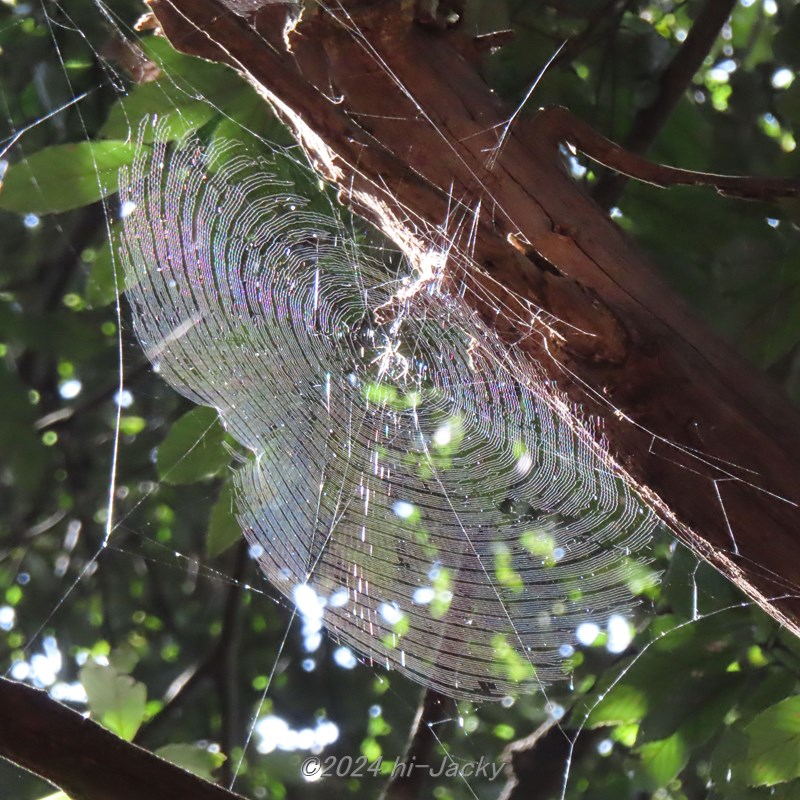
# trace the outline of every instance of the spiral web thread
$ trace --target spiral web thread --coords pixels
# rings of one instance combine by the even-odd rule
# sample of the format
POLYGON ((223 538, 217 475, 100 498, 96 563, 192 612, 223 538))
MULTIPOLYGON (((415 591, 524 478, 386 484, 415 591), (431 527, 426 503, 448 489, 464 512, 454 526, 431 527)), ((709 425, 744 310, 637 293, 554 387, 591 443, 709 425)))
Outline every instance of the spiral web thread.
POLYGON ((400 670, 416 681, 458 698, 495 699, 562 679, 577 626, 630 605, 632 583, 642 575, 641 556, 657 519, 614 468, 593 433, 530 367, 519 365, 460 297, 441 292, 432 281, 414 291, 415 272, 395 276, 344 225, 334 211, 321 215, 237 147, 206 148, 192 140, 145 149, 120 179, 124 221, 121 247, 135 329, 144 349, 168 382, 195 402, 216 408, 228 431, 253 456, 234 473, 238 519, 267 579, 289 599, 314 592, 329 632, 368 662, 400 670))

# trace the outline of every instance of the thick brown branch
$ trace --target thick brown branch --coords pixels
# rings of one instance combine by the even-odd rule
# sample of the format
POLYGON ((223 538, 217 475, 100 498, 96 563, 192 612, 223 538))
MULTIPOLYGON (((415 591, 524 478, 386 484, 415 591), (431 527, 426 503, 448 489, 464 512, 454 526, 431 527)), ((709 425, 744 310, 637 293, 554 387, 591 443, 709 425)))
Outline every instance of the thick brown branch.
POLYGON ((3 714, 0 729, 0 756, 36 774, 63 790, 74 800, 175 800, 182 797, 197 800, 242 800, 241 796, 210 783, 176 766, 133 744, 126 742, 100 726, 52 699, 44 692, 25 685, 0 678, 0 708, 3 714))
MULTIPOLYGON (((623 143, 624 149, 633 153, 644 153, 655 140, 718 38, 720 31, 736 5, 736 0, 706 0, 685 41, 661 76, 657 94, 652 102, 639 110, 634 118, 631 128, 623 143)), ((593 193, 594 199, 606 209, 615 204, 625 187, 626 178, 620 175, 608 175, 599 181, 593 193)), ((618 171, 628 175, 623 169, 618 171)))
MULTIPOLYGON (((153 9, 171 42, 187 52, 231 64, 243 73, 286 120, 318 169, 340 187, 341 197, 382 228, 412 260, 428 254, 443 222, 464 219, 452 209, 481 210, 471 230, 469 263, 452 247, 451 282, 499 338, 588 414, 603 417, 612 454, 682 540, 716 566, 781 622, 800 632, 800 601, 782 596, 800 587, 800 505, 800 420, 786 398, 724 345, 667 289, 624 235, 565 173, 549 139, 511 130, 497 159, 491 158, 509 113, 480 78, 454 34, 416 27, 404 5, 392 2, 348 3, 348 20, 322 12, 293 27, 290 7, 270 2, 247 17, 229 11, 225 0, 153 0, 153 9), (527 302, 552 315, 553 325, 540 328, 527 302)), ((446 235, 458 244, 461 230, 455 225, 446 235)))

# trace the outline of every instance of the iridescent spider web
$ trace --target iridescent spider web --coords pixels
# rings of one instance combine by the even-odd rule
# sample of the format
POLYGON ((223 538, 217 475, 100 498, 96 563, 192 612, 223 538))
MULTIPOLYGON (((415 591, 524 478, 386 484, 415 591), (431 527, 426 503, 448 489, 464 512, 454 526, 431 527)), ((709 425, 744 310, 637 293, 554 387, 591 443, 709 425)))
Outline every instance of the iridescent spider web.
POLYGON ((173 147, 161 144, 143 152, 120 182, 125 213, 122 251, 136 334, 167 381, 193 401, 216 408, 230 433, 253 457, 235 475, 240 522, 265 575, 287 598, 311 589, 321 601, 327 630, 370 662, 400 670, 416 681, 457 697, 487 699, 547 684, 564 677, 563 653, 581 622, 621 610, 630 600, 629 579, 656 520, 615 469, 593 434, 531 368, 508 370, 509 354, 459 297, 440 291, 435 281, 416 287, 413 269, 393 281, 367 249, 360 247, 337 216, 311 213, 307 202, 236 148, 208 148, 191 139, 173 147))

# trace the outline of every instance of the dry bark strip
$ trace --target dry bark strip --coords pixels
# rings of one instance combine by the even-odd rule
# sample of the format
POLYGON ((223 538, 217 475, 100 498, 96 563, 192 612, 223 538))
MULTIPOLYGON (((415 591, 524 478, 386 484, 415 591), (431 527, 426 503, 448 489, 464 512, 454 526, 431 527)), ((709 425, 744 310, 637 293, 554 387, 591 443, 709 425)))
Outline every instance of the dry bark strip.
POLYGON ((731 579, 781 623, 800 634, 800 602, 791 596, 800 584, 800 418, 785 396, 711 333, 662 282, 629 240, 565 173, 553 141, 562 135, 563 115, 544 114, 511 130, 495 163, 488 158, 510 113, 484 83, 475 68, 475 46, 457 32, 416 24, 410 2, 340 2, 295 24, 296 5, 258 0, 151 0, 151 8, 166 37, 180 50, 231 65, 244 74, 290 126, 320 173, 339 187, 342 199, 389 234, 411 257, 421 257, 430 246, 430 232, 461 209, 482 209, 470 245, 477 268, 467 271, 453 258, 454 285, 465 280, 467 299, 495 332, 546 374, 569 399, 603 420, 611 451, 682 540, 731 579), (519 298, 528 299, 564 323, 525 331, 518 320, 527 313, 519 298))

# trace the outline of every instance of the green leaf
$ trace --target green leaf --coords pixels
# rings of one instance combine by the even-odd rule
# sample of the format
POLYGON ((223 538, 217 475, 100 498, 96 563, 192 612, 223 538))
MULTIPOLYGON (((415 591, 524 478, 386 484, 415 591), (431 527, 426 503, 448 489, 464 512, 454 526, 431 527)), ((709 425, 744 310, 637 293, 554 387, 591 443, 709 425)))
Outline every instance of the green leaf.
MULTIPOLYGON (((588 713, 586 724, 591 728, 607 725, 632 724, 646 719, 647 724, 639 739, 662 740, 680 730, 685 738, 694 742, 703 740, 735 701, 742 687, 742 677, 724 673, 738 651, 737 637, 747 625, 747 615, 732 612, 718 614, 672 630, 656 640, 629 665, 620 667, 623 671, 612 688, 608 688, 615 678, 612 672, 576 706, 573 719, 582 719, 588 713)), ((675 618, 663 616, 651 627, 651 633, 656 636, 661 625, 668 630, 675 622, 675 618)))
POLYGON ((121 675, 111 666, 105 666, 90 660, 80 671, 79 678, 87 694, 90 711, 94 719, 120 737, 128 741, 132 740, 144 718, 146 699, 146 686, 127 675, 121 675))
POLYGON ((139 660, 139 655, 130 643, 126 642, 117 647, 109 654, 108 659, 111 667, 119 674, 129 674, 134 668, 139 660))
POLYGON ((213 96, 228 98, 232 85, 237 87, 250 86, 230 67, 221 63, 211 62, 199 57, 191 56, 174 49, 165 37, 149 37, 139 42, 147 57, 160 67, 171 83, 182 83, 182 88, 199 99, 213 96))
POLYGON ((212 508, 206 540, 206 553, 208 557, 214 557, 220 554, 242 539, 242 531, 235 515, 235 493, 231 481, 229 480, 224 483, 217 501, 212 508))
POLYGON ((665 739, 647 743, 638 748, 644 770, 649 786, 653 790, 665 787, 681 772, 688 762, 690 753, 690 749, 679 732, 665 739))
POLYGON ((100 133, 102 137, 122 139, 136 137, 142 123, 147 121, 141 132, 142 141, 149 142, 155 141, 155 129, 151 121, 158 118, 159 138, 168 141, 178 139, 200 128, 233 103, 244 93, 255 99, 252 104, 263 106, 263 101, 256 97, 253 90, 229 67, 180 53, 169 46, 165 41, 153 38, 147 41, 143 47, 151 59, 162 67, 163 76, 154 81, 138 85, 127 95, 114 104, 100 133))
POLYGON ((592 711, 587 720, 587 727, 593 728, 608 725, 630 724, 638 722, 644 717, 648 710, 648 698, 646 689, 622 683, 614 688, 592 711))
POLYGON ((769 708, 760 714, 747 726, 746 730, 749 740, 747 758, 747 783, 756 786, 770 786, 800 777, 800 694, 786 699, 769 708))
POLYGON ((31 213, 39 215, 62 212, 87 205, 117 191, 119 168, 133 161, 137 148, 130 142, 114 140, 110 141, 91 141, 47 147, 8 167, 0 187, 0 209, 24 214, 31 213))
POLYGON ((637 740, 640 744, 649 741, 662 740, 676 732, 680 733, 686 743, 695 746, 708 740, 722 725, 726 715, 734 705, 745 687, 747 676, 742 672, 723 672, 701 676, 688 675, 675 686, 666 703, 660 704, 656 713, 649 715, 642 723, 637 740))
MULTIPOLYGON (((161 138, 166 141, 175 140, 201 127, 218 112, 211 103, 180 90, 177 86, 167 79, 139 85, 130 94, 116 102, 100 132, 101 136, 111 139, 125 138, 136 132, 142 119, 157 117, 161 138)), ((149 124, 141 135, 144 142, 155 141, 155 128, 149 124)))
POLYGON ((190 483, 217 475, 230 463, 231 455, 224 445, 226 435, 216 410, 206 407, 198 407, 189 412, 174 423, 167 436, 157 450, 157 466, 160 478, 168 483, 179 484, 190 483))
POLYGON ((797 673, 781 667, 769 667, 761 672, 758 684, 746 693, 738 707, 740 721, 749 722, 759 713, 776 703, 796 693, 797 689, 797 673))
POLYGON ((156 755, 208 781, 213 780, 212 772, 220 766, 225 760, 225 755, 219 752, 211 752, 207 749, 194 744, 182 743, 176 743, 163 746, 155 751, 156 755))
POLYGON ((747 762, 748 738, 740 725, 735 725, 724 731, 711 757, 710 774, 714 783, 718 786, 744 785, 744 768, 747 762))
POLYGON ((732 606, 741 599, 734 585, 708 564, 699 560, 689 549, 679 545, 675 550, 668 569, 661 583, 662 595, 666 604, 677 614, 687 619, 692 617, 695 607, 705 613, 732 606))
MULTIPOLYGON (((242 142, 247 148, 249 153, 262 153, 266 156, 273 154, 276 146, 290 147, 294 142, 286 127, 280 122, 252 88, 248 85, 237 92, 225 106, 225 114, 215 127, 211 137, 211 145, 219 145, 233 141, 242 142), (269 146, 265 145, 264 141, 269 142, 269 146)), ((219 160, 215 163, 218 169, 220 164, 219 160)))

